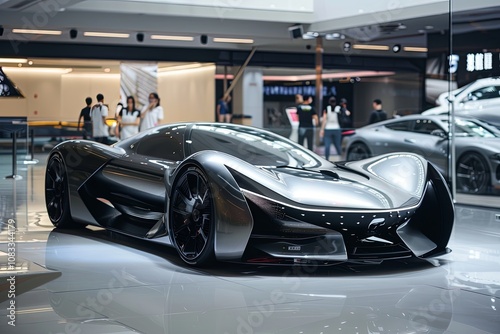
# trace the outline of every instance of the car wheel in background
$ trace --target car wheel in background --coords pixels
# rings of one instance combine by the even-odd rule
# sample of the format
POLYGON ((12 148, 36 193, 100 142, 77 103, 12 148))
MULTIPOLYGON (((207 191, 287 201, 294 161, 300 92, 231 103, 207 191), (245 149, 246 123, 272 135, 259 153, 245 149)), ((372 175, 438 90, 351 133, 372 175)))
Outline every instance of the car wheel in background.
POLYGON ((482 194, 487 193, 490 183, 490 173, 486 162, 482 156, 477 153, 469 152, 462 155, 457 162, 456 171, 457 179, 456 177, 457 187, 457 191, 461 192, 477 194, 482 194))
POLYGON ((369 149, 365 144, 358 142, 356 142, 351 145, 348 150, 347 155, 347 160, 350 161, 360 160, 365 159, 371 157, 371 153, 369 149))

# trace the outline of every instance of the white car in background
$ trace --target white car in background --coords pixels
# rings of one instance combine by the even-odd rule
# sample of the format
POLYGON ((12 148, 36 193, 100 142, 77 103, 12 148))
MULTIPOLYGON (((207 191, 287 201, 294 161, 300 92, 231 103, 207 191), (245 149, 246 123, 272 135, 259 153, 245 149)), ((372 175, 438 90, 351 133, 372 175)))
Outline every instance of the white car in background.
POLYGON ((433 115, 446 114, 451 107, 449 104, 453 103, 454 109, 457 114, 474 117, 500 128, 500 78, 483 78, 475 81, 458 89, 440 94, 436 102, 438 106, 425 111, 421 114, 428 115, 433 115))

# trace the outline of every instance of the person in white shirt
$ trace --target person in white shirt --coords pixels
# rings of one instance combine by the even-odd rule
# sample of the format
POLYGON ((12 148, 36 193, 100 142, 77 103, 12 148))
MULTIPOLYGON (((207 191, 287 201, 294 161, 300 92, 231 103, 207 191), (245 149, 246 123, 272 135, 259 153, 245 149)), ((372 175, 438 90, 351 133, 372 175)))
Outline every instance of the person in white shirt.
POLYGON ((341 155, 341 130, 339 120, 340 106, 336 106, 336 98, 332 96, 329 100, 329 104, 325 110, 323 110, 322 119, 322 124, 320 132, 320 137, 322 137, 324 141, 325 149, 325 156, 326 160, 329 160, 330 154, 330 148, 332 141, 336 149, 338 155, 341 155))
POLYGON ((127 96, 127 102, 126 107, 122 108, 118 115, 118 121, 121 127, 120 134, 120 139, 123 140, 128 138, 138 133, 140 120, 140 111, 136 109, 134 96, 127 96))
POLYGON ((145 106, 141 113, 141 117, 140 132, 156 126, 160 124, 159 123, 163 118, 163 109, 160 105, 160 99, 157 93, 150 93, 149 98, 149 105, 145 106))
POLYGON ((96 98, 97 98, 98 103, 92 107, 91 112, 91 117, 93 129, 93 136, 94 140, 98 142, 108 144, 108 128, 106 124, 106 118, 108 115, 108 107, 103 104, 104 100, 103 94, 97 94, 96 98))

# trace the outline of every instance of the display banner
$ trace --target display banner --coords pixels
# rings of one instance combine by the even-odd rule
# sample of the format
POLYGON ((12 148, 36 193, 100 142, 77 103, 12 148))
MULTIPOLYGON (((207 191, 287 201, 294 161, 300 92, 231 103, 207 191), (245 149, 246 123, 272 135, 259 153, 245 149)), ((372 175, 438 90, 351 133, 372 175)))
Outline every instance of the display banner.
POLYGON ((158 86, 158 78, 157 80, 158 67, 157 63, 135 63, 125 62, 120 65, 121 74, 120 89, 120 100, 123 105, 125 105, 127 96, 133 96, 136 101, 136 106, 140 111, 148 102, 149 93, 157 92, 158 86))

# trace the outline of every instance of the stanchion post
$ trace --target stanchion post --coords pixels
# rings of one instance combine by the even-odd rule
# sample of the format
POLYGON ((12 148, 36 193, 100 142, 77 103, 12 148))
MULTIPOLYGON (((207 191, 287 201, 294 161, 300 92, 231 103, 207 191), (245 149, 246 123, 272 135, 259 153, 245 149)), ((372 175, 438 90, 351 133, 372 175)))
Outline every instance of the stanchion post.
POLYGON ((34 159, 34 130, 32 129, 31 128, 29 132, 30 136, 30 157, 33 162, 34 159))
POLYGON ((22 178, 21 176, 17 175, 17 131, 13 129, 12 134, 13 139, 12 154, 12 175, 6 176, 6 179, 13 179, 17 180, 22 178))

